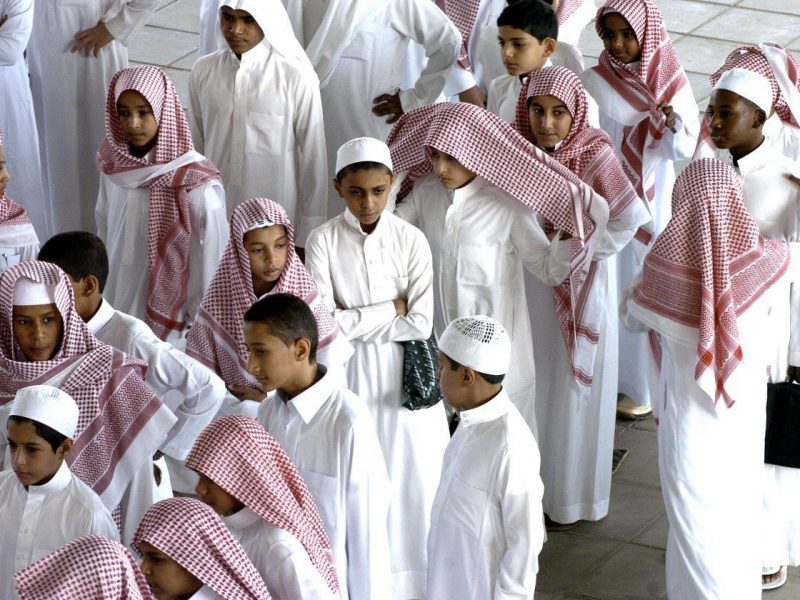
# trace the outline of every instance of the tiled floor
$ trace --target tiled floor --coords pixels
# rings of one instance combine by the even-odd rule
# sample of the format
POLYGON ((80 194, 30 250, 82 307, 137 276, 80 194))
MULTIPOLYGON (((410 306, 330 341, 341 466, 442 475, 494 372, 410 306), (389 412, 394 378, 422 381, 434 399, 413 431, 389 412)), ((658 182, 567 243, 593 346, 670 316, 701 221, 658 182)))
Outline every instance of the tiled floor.
MULTIPOLYGON (((551 534, 540 558, 541 566, 536 600, 571 599, 615 600, 620 599, 643 600, 665 598, 664 563, 667 523, 658 481, 656 437, 653 421, 632 424, 618 423, 616 445, 632 451, 613 479, 610 515, 600 522, 582 524, 572 531, 551 534)), ((729 52, 739 45, 767 40, 780 42, 800 54, 800 0, 660 0, 661 5, 672 39, 685 66, 700 109, 704 108, 710 92, 708 76, 720 66, 729 52)), ((163 5, 143 31, 132 40, 130 46, 130 61, 161 65, 174 81, 185 104, 189 71, 197 55, 200 0, 163 0, 163 5)), ((764 594, 764 600, 787 600, 800 598, 800 569, 791 569, 788 583, 782 589, 764 594)), ((601 48, 593 26, 589 24, 581 40, 588 65, 594 64, 601 48)))

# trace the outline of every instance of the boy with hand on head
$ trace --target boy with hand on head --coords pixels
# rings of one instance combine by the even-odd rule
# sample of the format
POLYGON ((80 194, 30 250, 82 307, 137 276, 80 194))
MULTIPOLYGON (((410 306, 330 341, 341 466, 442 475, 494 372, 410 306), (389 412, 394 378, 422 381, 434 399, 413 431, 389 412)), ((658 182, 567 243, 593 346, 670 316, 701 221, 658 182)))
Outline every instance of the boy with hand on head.
MULTIPOLYGON (((35 259, 39 244, 37 235, 25 209, 5 194, 11 180, 11 176, 8 169, 3 140, 3 132, 0 130, 0 272, 22 261, 35 259)), ((27 200, 33 202, 32 198, 27 200)))
POLYGON ((104 535, 118 541, 119 532, 109 512, 95 492, 72 473, 66 461, 73 448, 79 416, 78 406, 67 393, 48 385, 35 385, 18 390, 10 407, 6 427, 11 470, 0 472, 0 531, 4 532, 0 538, 0 597, 10 599, 14 597, 14 573, 54 551, 67 542, 88 534, 104 535))
POLYGON ((429 246, 422 232, 385 209, 393 181, 390 151, 384 142, 371 138, 357 138, 346 143, 338 150, 335 187, 347 206, 344 212, 313 232, 307 243, 307 266, 329 308, 334 308, 337 322, 354 347, 354 354, 347 365, 348 385, 369 407, 381 445, 391 484, 393 501, 389 511, 389 534, 395 598, 418 598, 424 596, 425 559, 424 542, 428 529, 430 511, 448 438, 446 414, 441 404, 414 411, 403 407, 403 383, 405 350, 401 342, 428 339, 431 335, 434 309, 432 260, 429 246))
POLYGON ((224 47, 198 60, 193 67, 190 79, 190 120, 195 144, 219 167, 225 188, 228 214, 240 203, 255 197, 273 198, 283 206, 298 230, 297 238, 301 248, 311 230, 326 221, 328 175, 323 117, 318 78, 302 47, 293 34, 290 21, 280 0, 228 0, 216 3, 221 34, 225 41, 224 47))
POLYGON ((538 555, 543 545, 542 502, 543 486, 539 474, 539 453, 533 434, 505 391, 502 381, 511 361, 512 347, 508 334, 500 323, 488 317, 478 315, 459 318, 450 323, 439 339, 439 384, 445 399, 460 415, 459 424, 448 446, 433 509, 428 545, 429 564, 426 596, 431 600, 447 600, 455 598, 533 598, 538 570, 538 555))
POLYGON ((338 379, 323 366, 316 363, 318 336, 314 316, 307 304, 296 296, 281 293, 268 295, 254 304, 245 314, 244 338, 249 352, 248 369, 266 392, 275 391, 274 395, 261 403, 257 420, 280 444, 305 480, 319 508, 331 545, 340 582, 340 593, 343 599, 366 600, 377 598, 392 598, 387 524, 390 496, 389 483, 380 447, 369 412, 363 401, 338 383, 338 379))

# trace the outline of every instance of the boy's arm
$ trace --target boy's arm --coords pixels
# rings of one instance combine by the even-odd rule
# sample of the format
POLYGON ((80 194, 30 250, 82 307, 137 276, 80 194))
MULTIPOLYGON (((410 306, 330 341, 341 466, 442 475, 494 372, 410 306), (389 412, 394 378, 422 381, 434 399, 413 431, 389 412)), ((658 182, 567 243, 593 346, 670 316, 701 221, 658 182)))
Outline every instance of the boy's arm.
POLYGON ((203 113, 200 98, 200 91, 199 87, 198 76, 195 65, 191 71, 189 83, 189 104, 187 118, 196 151, 204 154, 204 142, 203 113))
POLYGON ((158 0, 129 0, 123 4, 121 9, 117 15, 111 18, 105 20, 105 27, 114 39, 127 46, 128 40, 133 33, 140 29, 145 25, 146 21, 155 11, 158 5, 158 0))
POLYGON ((539 223, 536 213, 525 207, 520 206, 513 216, 510 233, 513 246, 517 255, 523 262, 528 270, 549 286, 558 286, 569 275, 571 253, 570 248, 570 240, 561 240, 557 234, 552 241, 548 239, 539 223))
POLYGON ((667 128, 658 147, 658 153, 672 161, 692 158, 695 151, 700 128, 699 112, 690 86, 687 84, 673 96, 670 104, 676 120, 674 132, 667 128))
POLYGON ((419 227, 420 220, 420 216, 417 204, 415 200, 414 192, 412 191, 401 201, 396 204, 394 214, 415 227, 419 227))
POLYGON ((23 59, 23 55, 31 34, 33 21, 33 0, 9 0, 0 10, 0 66, 9 66, 15 64, 23 59))

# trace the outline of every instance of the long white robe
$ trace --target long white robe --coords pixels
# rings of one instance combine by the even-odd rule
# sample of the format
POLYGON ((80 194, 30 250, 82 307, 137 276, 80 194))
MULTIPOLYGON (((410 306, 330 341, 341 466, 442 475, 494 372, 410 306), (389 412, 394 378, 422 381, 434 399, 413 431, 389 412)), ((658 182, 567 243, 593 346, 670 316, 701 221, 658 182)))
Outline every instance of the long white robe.
POLYGON ((37 0, 34 15, 34 25, 28 48, 31 84, 39 136, 45 187, 50 196, 51 224, 52 232, 75 230, 95 230, 94 212, 99 180, 99 175, 95 163, 95 154, 104 134, 104 117, 108 86, 113 75, 128 64, 126 43, 156 8, 159 0, 37 0), (78 32, 95 26, 102 18, 115 40, 100 50, 98 57, 69 53, 78 32))
POLYGON ((306 248, 306 266, 317 284, 321 296, 333 308, 335 303, 344 307, 334 312, 342 332, 353 343, 354 353, 347 366, 349 386, 369 407, 381 445, 391 484, 393 501, 389 513, 389 536, 393 575, 392 585, 394 598, 424 598, 427 562, 425 547, 430 521, 430 515, 449 436, 443 402, 426 409, 411 411, 403 407, 402 387, 404 351, 401 341, 428 339, 431 333, 433 316, 433 273, 429 246, 421 231, 385 211, 374 231, 368 235, 362 231, 357 220, 348 210, 312 233, 306 248), (409 314, 397 316, 393 301, 398 297, 406 299, 409 314))
POLYGON ((200 39, 198 53, 200 57, 213 53, 218 49, 219 38, 217 32, 219 26, 218 15, 221 0, 202 0, 200 11, 200 39))
POLYGON ((42 169, 39 152, 39 142, 29 81, 29 75, 24 53, 30 37, 33 24, 33 0, 0 0, 0 18, 7 16, 7 20, 0 27, 0 129, 3 133, 3 141, 7 165, 12 178, 7 189, 8 195, 24 207, 36 230, 43 239, 48 239, 54 233, 50 224, 50 209, 44 187, 42 169))

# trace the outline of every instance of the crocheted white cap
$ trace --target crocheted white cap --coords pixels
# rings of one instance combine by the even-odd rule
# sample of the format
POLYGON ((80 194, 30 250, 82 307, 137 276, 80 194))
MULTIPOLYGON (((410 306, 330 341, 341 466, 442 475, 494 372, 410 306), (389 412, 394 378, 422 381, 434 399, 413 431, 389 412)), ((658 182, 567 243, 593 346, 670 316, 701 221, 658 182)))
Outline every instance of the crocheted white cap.
POLYGON ((369 137, 359 137, 351 140, 342 145, 337 152, 336 171, 337 175, 341 170, 350 165, 361 162, 375 162, 385 165, 391 172, 392 168, 391 154, 388 147, 383 141, 369 137))
POLYGON ((486 316, 476 315, 454 319, 447 327, 438 341, 439 350, 449 358, 462 365, 473 369, 481 373, 492 375, 502 375, 507 373, 510 364, 511 346, 509 337, 503 326, 498 321, 486 316))
POLYGON ((8 416, 17 416, 27 418, 45 425, 57 431, 68 438, 73 438, 77 427, 79 415, 79 409, 73 398, 65 392, 55 387, 47 385, 36 385, 23 388, 17 391, 8 416))
POLYGON ((713 90, 721 89, 733 92, 753 103, 764 111, 768 117, 771 111, 773 95, 769 80, 761 74, 743 68, 734 68, 723 73, 713 90))
POLYGON ((12 298, 12 304, 16 306, 26 306, 51 304, 55 303, 55 285, 49 285, 35 281, 27 277, 22 276, 18 279, 15 285, 12 298))

